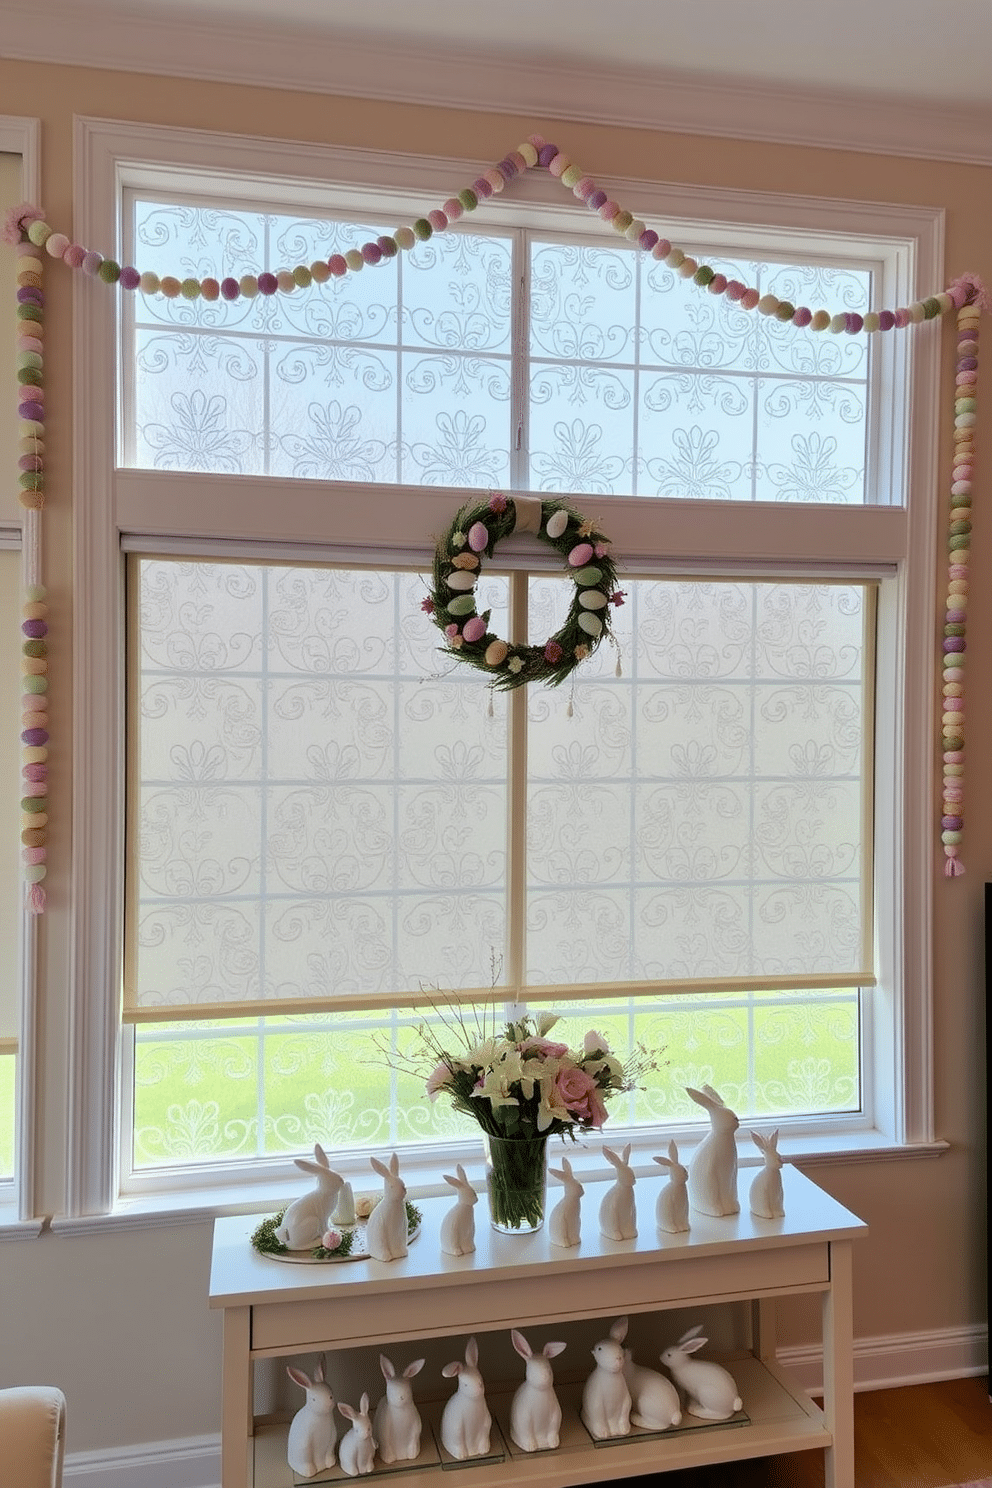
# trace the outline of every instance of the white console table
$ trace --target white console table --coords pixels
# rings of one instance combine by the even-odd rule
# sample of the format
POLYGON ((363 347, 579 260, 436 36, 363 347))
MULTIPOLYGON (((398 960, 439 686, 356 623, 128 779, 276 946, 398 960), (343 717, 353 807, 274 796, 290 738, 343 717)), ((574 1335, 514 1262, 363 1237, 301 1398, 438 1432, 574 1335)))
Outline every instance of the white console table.
MULTIPOLYGON (((749 1423, 729 1429, 700 1423, 699 1430, 626 1440, 603 1450, 574 1434, 556 1452, 514 1455, 512 1464, 445 1466, 443 1488, 492 1488, 510 1475, 518 1488, 550 1488, 806 1449, 824 1450, 827 1488, 854 1488, 851 1243, 867 1226, 791 1166, 783 1171, 786 1215, 782 1220, 762 1221, 746 1212, 747 1173, 740 1178, 745 1212, 726 1220, 694 1215, 688 1235, 659 1235, 654 1228, 654 1203, 659 1183, 644 1179, 638 1187, 640 1237, 631 1242, 611 1242, 600 1238, 596 1214, 606 1183, 586 1184, 580 1247, 566 1252, 551 1245, 544 1230, 530 1237, 503 1237, 490 1230, 483 1196, 476 1210, 476 1253, 456 1259, 440 1253, 437 1234, 450 1199, 422 1200, 423 1228, 405 1260, 388 1264, 368 1260, 319 1267, 281 1264, 256 1254, 248 1241, 259 1217, 220 1218, 215 1222, 209 1304, 224 1311, 222 1488, 292 1488, 283 1446, 257 1453, 252 1389, 254 1360, 307 1352, 409 1344, 418 1340, 538 1327, 575 1320, 743 1302, 751 1303, 751 1357, 741 1361, 738 1378, 749 1423), (820 1293, 823 1319, 824 1399, 822 1412, 775 1361, 775 1312, 779 1297, 820 1293)), ((430 1470, 391 1470, 387 1488, 429 1488, 439 1480, 430 1470)))

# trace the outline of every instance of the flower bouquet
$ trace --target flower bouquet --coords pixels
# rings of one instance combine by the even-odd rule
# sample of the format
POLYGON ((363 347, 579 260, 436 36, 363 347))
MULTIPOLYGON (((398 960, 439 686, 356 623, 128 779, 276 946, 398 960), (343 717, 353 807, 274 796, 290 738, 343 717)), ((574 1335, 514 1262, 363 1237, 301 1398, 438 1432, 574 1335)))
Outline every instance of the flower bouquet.
POLYGON ((559 1019, 554 1013, 540 1013, 509 1022, 501 1034, 491 1036, 460 1021, 442 1025, 455 1030, 460 1048, 445 1049, 438 1026, 421 1026, 420 1033, 426 1054, 437 1061, 425 1084, 432 1100, 445 1093, 455 1109, 473 1118, 485 1133, 487 1149, 487 1181, 493 1226, 500 1231, 517 1233, 535 1230, 543 1223, 547 1138, 555 1133, 575 1140, 578 1133, 601 1127, 608 1117, 606 1103, 612 1096, 638 1087, 647 1071, 658 1066, 655 1057, 640 1045, 625 1062, 618 1059, 598 1032, 586 1032, 581 1052, 547 1036, 559 1019))

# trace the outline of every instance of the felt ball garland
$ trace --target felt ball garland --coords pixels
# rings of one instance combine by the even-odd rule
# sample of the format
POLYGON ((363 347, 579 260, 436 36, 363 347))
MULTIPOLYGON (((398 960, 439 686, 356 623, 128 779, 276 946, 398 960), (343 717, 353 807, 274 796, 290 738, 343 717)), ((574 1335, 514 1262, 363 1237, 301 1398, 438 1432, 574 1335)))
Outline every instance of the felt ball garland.
POLYGON ((381 264, 444 231, 529 169, 543 168, 620 235, 701 291, 722 297, 739 308, 818 334, 876 335, 917 325, 957 311, 958 359, 955 386, 955 449, 948 536, 948 587, 944 625, 942 710, 943 770, 941 833, 947 877, 964 873, 959 854, 964 818, 964 664, 978 363, 978 329, 982 310, 992 308, 984 287, 975 275, 962 275, 946 289, 902 307, 834 313, 792 303, 724 275, 686 253, 618 203, 558 147, 535 133, 472 182, 406 225, 324 261, 222 279, 168 276, 123 265, 52 230, 39 210, 26 203, 7 212, 0 236, 17 250, 18 383, 20 412, 19 497, 26 510, 24 646, 25 688, 22 741, 24 748, 24 874, 32 910, 44 908, 45 842, 47 823, 47 608, 41 579, 39 515, 44 503, 44 310, 42 253, 102 283, 170 299, 234 301, 297 291, 381 264))

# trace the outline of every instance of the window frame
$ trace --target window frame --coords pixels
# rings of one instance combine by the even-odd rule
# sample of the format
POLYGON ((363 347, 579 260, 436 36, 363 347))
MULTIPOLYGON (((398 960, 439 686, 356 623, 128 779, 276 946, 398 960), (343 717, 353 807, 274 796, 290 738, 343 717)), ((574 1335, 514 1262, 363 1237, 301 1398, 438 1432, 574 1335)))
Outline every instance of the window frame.
MULTIPOLYGON (((105 286, 79 282, 74 299, 76 375, 74 529, 76 547, 73 892, 69 1145, 66 1213, 72 1217, 108 1214, 117 1202, 122 897, 105 886, 120 885, 123 859, 122 537, 141 537, 145 551, 159 543, 226 556, 234 549, 197 498, 205 480, 219 512, 230 502, 254 554, 309 552, 314 492, 267 477, 182 476, 116 468, 118 316, 105 286)), ((887 579, 881 587, 876 749, 899 766, 876 784, 876 867, 878 922, 875 1061, 876 1127, 850 1139, 826 1129, 800 1144, 807 1155, 934 1148, 931 1027, 932 713, 939 331, 930 325, 912 336, 883 338, 889 376, 904 379, 908 397, 882 412, 878 434, 879 478, 890 492, 906 490, 906 504, 821 510, 694 503, 700 517, 720 515, 724 544, 738 551, 740 571, 762 575, 802 570, 804 554, 821 554, 816 570, 850 577, 852 542, 860 554, 855 571, 887 579)), ((361 183, 377 193, 422 204, 478 172, 477 164, 83 119, 76 120, 76 197, 80 240, 110 245, 119 240, 119 191, 142 170, 194 182, 220 171, 269 180, 274 193, 302 177, 304 161, 314 182, 361 183)), ((933 209, 779 196, 610 179, 610 189, 659 223, 688 213, 720 223, 727 234, 748 223, 750 238, 796 230, 824 242, 857 236, 889 252, 892 278, 885 299, 904 303, 942 282, 943 212, 933 209)), ((700 572, 706 564, 678 502, 641 498, 610 498, 610 532, 616 549, 671 574, 700 572)), ((423 533, 440 530, 450 516, 451 492, 392 485, 375 489, 396 505, 390 541, 398 557, 423 556, 423 533)), ((362 548, 351 496, 321 488, 322 525, 336 534, 335 557, 362 548)), ((526 220, 530 204, 561 205, 560 186, 533 173, 512 193, 516 215, 526 220)), ((241 1202, 267 1199, 239 1174, 236 1184, 241 1202)), ((162 1191, 149 1201, 167 1209, 179 1196, 162 1191)))

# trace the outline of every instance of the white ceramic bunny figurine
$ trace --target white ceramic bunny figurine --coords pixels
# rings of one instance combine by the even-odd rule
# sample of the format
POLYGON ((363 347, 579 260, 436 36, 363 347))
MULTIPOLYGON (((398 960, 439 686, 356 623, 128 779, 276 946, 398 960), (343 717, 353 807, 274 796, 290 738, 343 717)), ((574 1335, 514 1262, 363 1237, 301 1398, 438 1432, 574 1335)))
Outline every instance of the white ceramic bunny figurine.
POLYGON ((426 1360, 422 1358, 414 1361, 398 1376, 390 1359, 380 1353, 379 1362, 386 1384, 386 1394, 378 1403, 374 1416, 373 1435, 383 1463, 417 1459, 420 1452, 422 1425, 420 1414, 413 1401, 411 1381, 422 1369, 426 1360))
POLYGON ((275 1233, 275 1238, 292 1250, 309 1249, 319 1244, 330 1223, 330 1217, 344 1181, 340 1175, 330 1169, 326 1153, 317 1143, 314 1148, 314 1159, 295 1159, 295 1165, 301 1170, 317 1177, 317 1188, 291 1203, 275 1233))
POLYGON ((596 1439, 627 1436, 630 1432, 631 1397, 624 1375, 624 1350, 621 1343, 627 1332, 627 1317, 616 1319, 610 1329, 610 1336, 596 1343, 592 1351, 596 1366, 586 1381, 583 1390, 581 1410, 581 1418, 590 1434, 596 1439))
POLYGON ((378 1261, 388 1262, 406 1257, 408 1253, 408 1231, 405 1201, 407 1189, 400 1176, 398 1154, 392 1153, 388 1166, 375 1157, 371 1157, 372 1168, 384 1178, 384 1195, 369 1217, 366 1233, 369 1256, 378 1261))
POLYGON ((563 1157, 561 1161, 561 1169, 550 1167, 549 1172, 565 1185, 565 1193, 549 1214, 549 1239, 551 1244, 563 1248, 572 1248, 580 1244, 580 1199, 584 1192, 583 1185, 574 1177, 570 1161, 563 1157))
POLYGON ((691 1207, 699 1212, 719 1217, 738 1213, 740 1208, 737 1193, 737 1153, 735 1133, 739 1125, 738 1117, 724 1102, 716 1090, 707 1083, 700 1091, 686 1086, 688 1095, 708 1112, 712 1128, 694 1152, 689 1165, 688 1189, 691 1207))
POLYGON ((440 1229, 440 1250, 454 1257, 469 1254, 475 1251, 475 1237, 473 1208, 479 1196, 468 1180, 462 1164, 456 1166, 456 1175, 443 1174, 445 1181, 457 1191, 458 1199, 454 1207, 445 1214, 440 1229))
POLYGON ((669 1142, 668 1157, 657 1155, 652 1159, 668 1171, 669 1181, 660 1190, 656 1204, 656 1224, 659 1231, 675 1234, 689 1232, 689 1210, 687 1186, 688 1170, 679 1161, 677 1143, 673 1140, 669 1142))
POLYGON ((777 1129, 766 1138, 752 1129, 751 1137, 764 1159, 764 1166, 752 1181, 749 1192, 749 1209, 755 1216, 768 1219, 784 1217, 784 1198, 781 1171, 784 1162, 777 1150, 778 1133, 777 1129))
POLYGON ((350 1476, 366 1475, 372 1473, 376 1448, 369 1411, 369 1395, 363 1392, 358 1410, 343 1402, 339 1403, 338 1409, 352 1424, 341 1440, 339 1451, 339 1460, 342 1470, 350 1476))
POLYGON ((687 1398, 688 1413, 703 1419, 720 1420, 727 1419, 742 1409, 742 1401, 735 1382, 727 1370, 711 1361, 696 1361, 689 1356, 704 1346, 708 1340, 701 1335, 701 1324, 685 1332, 680 1340, 662 1353, 660 1359, 687 1398))
POLYGON ((680 1424, 682 1415, 679 1393, 670 1380, 659 1372, 633 1363, 631 1350, 627 1347, 624 1351, 624 1377, 631 1395, 632 1405, 630 1418, 632 1425, 651 1430, 665 1430, 680 1424))
POLYGON ((334 1465, 337 1430, 334 1418, 334 1400, 330 1388, 325 1382, 323 1354, 319 1359, 312 1379, 301 1369, 287 1365, 287 1375, 306 1392, 306 1403, 297 1411, 290 1425, 287 1449, 288 1464, 300 1477, 311 1477, 334 1465))
POLYGON ((484 1382, 478 1367, 478 1346, 475 1338, 471 1336, 466 1343, 465 1362, 455 1361, 444 1366, 441 1374, 448 1379, 457 1376, 458 1382, 456 1391, 445 1404, 441 1420, 440 1433, 443 1446, 450 1455, 459 1460, 487 1455, 490 1448, 491 1417, 486 1403, 484 1382))
POLYGON ((558 1447, 562 1413, 554 1388, 551 1360, 565 1349, 565 1342, 547 1342, 540 1354, 534 1354, 525 1336, 517 1330, 510 1330, 514 1348, 526 1364, 525 1379, 513 1396, 510 1411, 510 1433, 513 1441, 524 1451, 552 1450, 558 1447))
POLYGON ((631 1145, 627 1144, 620 1155, 604 1145, 603 1153, 616 1169, 616 1180, 601 1201, 599 1213, 600 1230, 603 1236, 611 1240, 622 1241, 636 1238, 637 1234, 634 1194, 635 1175, 629 1164, 631 1145))

